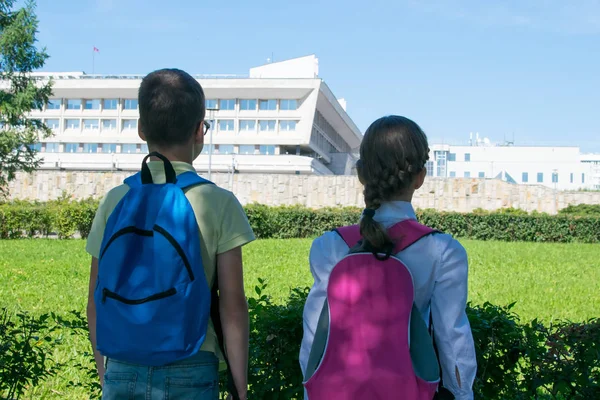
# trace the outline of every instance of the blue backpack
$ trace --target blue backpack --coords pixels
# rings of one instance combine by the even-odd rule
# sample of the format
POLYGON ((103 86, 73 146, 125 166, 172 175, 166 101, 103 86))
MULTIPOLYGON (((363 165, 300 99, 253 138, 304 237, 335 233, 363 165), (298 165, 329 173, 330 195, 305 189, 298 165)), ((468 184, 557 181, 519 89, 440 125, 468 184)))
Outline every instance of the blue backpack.
POLYGON ((130 189, 114 209, 107 222, 100 252, 97 284, 94 295, 97 315, 97 349, 104 356, 125 362, 151 366, 161 366, 190 357, 198 352, 205 339, 211 308, 211 291, 206 279, 200 249, 201 244, 199 230, 193 209, 186 196, 184 191, 193 186, 212 183, 191 172, 185 172, 177 176, 171 163, 163 156, 157 153, 152 153, 143 158, 142 171, 124 180, 130 189), (150 156, 158 157, 165 163, 166 184, 154 184, 146 161, 150 156))

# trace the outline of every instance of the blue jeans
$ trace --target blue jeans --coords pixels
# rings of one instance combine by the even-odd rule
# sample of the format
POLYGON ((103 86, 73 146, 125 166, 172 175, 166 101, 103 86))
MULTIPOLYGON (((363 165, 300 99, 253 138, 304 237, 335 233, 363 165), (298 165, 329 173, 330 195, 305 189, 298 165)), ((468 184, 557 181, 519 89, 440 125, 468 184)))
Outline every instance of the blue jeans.
POLYGON ((104 377, 103 400, 153 400, 157 399, 172 400, 218 400, 219 395, 218 374, 218 358, 211 352, 199 352, 198 354, 182 361, 162 367, 150 367, 126 363, 109 359, 104 377))

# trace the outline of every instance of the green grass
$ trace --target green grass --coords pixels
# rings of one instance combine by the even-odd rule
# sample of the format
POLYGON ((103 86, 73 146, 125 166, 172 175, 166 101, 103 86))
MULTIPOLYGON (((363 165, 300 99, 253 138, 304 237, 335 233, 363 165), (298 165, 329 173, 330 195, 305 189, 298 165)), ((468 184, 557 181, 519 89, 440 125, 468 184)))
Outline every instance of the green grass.
MULTIPOLYGON (((489 302, 503 306, 516 300, 515 310, 524 321, 538 318, 546 322, 556 319, 579 321, 595 316, 600 308, 600 298, 597 294, 597 283, 600 279, 599 257, 600 253, 598 245, 483 242, 463 240, 470 258, 470 300, 475 303, 489 302)), ((25 310, 39 314, 52 311, 64 313, 70 310, 85 311, 89 264, 89 257, 84 251, 84 241, 21 240, 0 242, 0 307, 25 310)), ((255 242, 245 248, 244 255, 246 289, 249 296, 254 294, 253 288, 259 277, 267 279, 269 285, 267 292, 278 301, 284 301, 292 287, 312 285, 308 263, 308 253, 311 241, 307 239, 265 240, 255 242)), ((68 368, 33 391, 27 397, 34 399, 82 399, 87 398, 82 390, 68 387, 68 382, 79 377, 80 371, 74 368, 68 368)), ((83 359, 82 353, 90 348, 83 338, 68 336, 54 354, 56 360, 75 362, 83 359)))

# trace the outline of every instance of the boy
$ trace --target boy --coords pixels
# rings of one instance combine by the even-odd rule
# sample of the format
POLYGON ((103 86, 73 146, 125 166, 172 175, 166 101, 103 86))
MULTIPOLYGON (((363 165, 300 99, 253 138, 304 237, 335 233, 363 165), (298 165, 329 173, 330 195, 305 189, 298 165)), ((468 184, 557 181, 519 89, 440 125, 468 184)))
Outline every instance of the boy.
MULTIPOLYGON (((184 193, 191 205, 199 228, 201 256, 207 283, 210 289, 217 278, 220 293, 219 309, 224 341, 231 374, 240 399, 246 399, 248 354, 248 309, 243 285, 242 246, 254 240, 254 235, 242 207, 233 194, 211 183, 191 187, 184 193)), ((175 398, 218 399, 218 367, 221 354, 213 322, 209 319, 205 339, 198 353, 164 368, 130 363, 103 357, 97 350, 96 331, 96 306, 94 296, 97 283, 99 258, 106 224, 111 213, 131 187, 124 184, 111 190, 101 202, 88 238, 86 250, 92 257, 87 311, 90 337, 102 386, 104 399, 142 398, 175 398)), ((208 124, 204 122, 205 112, 205 96, 200 84, 187 73, 176 69, 163 69, 151 73, 143 79, 138 94, 140 116, 138 130, 140 138, 148 143, 150 153, 157 152, 170 161, 177 175, 190 171, 196 173, 192 163, 201 153, 208 124)), ((150 158, 148 165, 154 183, 166 182, 165 164, 156 158, 150 158)))

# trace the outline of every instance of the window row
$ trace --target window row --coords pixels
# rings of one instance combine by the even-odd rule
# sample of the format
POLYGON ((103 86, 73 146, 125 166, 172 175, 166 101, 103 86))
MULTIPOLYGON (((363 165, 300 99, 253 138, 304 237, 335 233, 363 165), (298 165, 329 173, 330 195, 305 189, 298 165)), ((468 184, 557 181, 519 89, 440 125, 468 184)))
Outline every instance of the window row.
POLYGON ((131 154, 135 154, 139 153, 144 154, 148 153, 148 148, 147 144, 122 144, 118 145, 113 143, 62 143, 62 148, 60 143, 38 143, 30 147, 42 153, 106 153, 110 154, 114 153, 131 154))
POLYGON ((213 109, 224 110, 236 110, 236 104, 239 104, 239 110, 246 111, 263 110, 273 110, 271 111, 279 110, 283 111, 296 110, 298 107, 298 101, 294 99, 220 99, 206 99, 206 108, 209 110, 213 109))
MULTIPOLYGON (((575 173, 571 173, 567 176, 569 176, 569 183, 573 184, 578 183, 585 184, 585 173, 581 173, 581 178, 580 182, 574 182, 577 180, 575 173)), ((551 183, 559 183, 559 175, 556 171, 551 174, 551 183)), ((539 172, 541 173, 537 173, 536 180, 537 183, 544 183, 544 173, 539 172)), ((526 172, 522 172, 522 183, 529 183, 529 174, 526 172)))
MULTIPOLYGON (((223 154, 227 155, 231 154, 244 155, 274 155, 276 146, 272 145, 239 145, 237 146, 225 144, 220 144, 218 145, 214 145, 213 154, 223 154)), ((211 145, 205 144, 203 148, 202 154, 209 154, 211 149, 211 145)))
MULTIPOLYGON (((573 184, 578 183, 585 184, 585 173, 582 173, 580 182, 576 182, 577 178, 575 173, 569 173, 569 183, 573 184)), ((544 173, 540 172, 536 174, 536 183, 545 183, 545 178, 544 173)), ((559 183, 559 173, 551 173, 551 183, 559 183)), ((524 183, 529 183, 529 172, 523 172, 521 182, 524 183)), ((471 178, 471 172, 466 170, 463 174, 463 177, 467 178, 471 178)), ((477 176, 480 178, 485 178, 486 176, 485 172, 478 172, 477 176)), ((456 177, 456 171, 449 171, 449 177, 454 178, 456 177)), ((428 176, 433 174, 429 174, 429 164, 428 166, 428 176)), ((430 166, 433 167, 433 162, 430 166)))
MULTIPOLYGON (((448 161, 451 162, 455 162, 456 160, 456 153, 448 153, 448 161)), ((471 160, 471 154, 469 153, 465 153, 464 156, 464 162, 470 162, 471 160)))
MULTIPOLYGON (((256 132, 257 130, 261 132, 275 132, 277 127, 277 120, 239 120, 238 123, 240 132, 256 132)), ((231 119, 222 119, 217 121, 216 128, 217 132, 231 132, 235 131, 235 120, 231 119)), ((291 131, 295 131, 298 121, 292 120, 279 120, 279 132, 291 131)), ((208 122, 213 126, 213 120, 208 122)))
POLYGON ((138 99, 120 99, 121 101, 119 104, 119 99, 50 99, 46 105, 46 110, 60 110, 64 104, 66 110, 118 110, 120 105, 123 110, 138 110, 138 99))
MULTIPOLYGON (((132 154, 148 154, 148 144, 126 144, 104 143, 62 143, 62 148, 60 143, 38 143, 29 147, 41 153, 79 153, 132 154)), ((213 154, 268 155, 274 155, 276 146, 272 145, 239 145, 237 146, 224 144, 214 145, 213 154)), ((212 145, 205 145, 201 154, 209 154, 212 145)))
MULTIPOLYGON (((67 119, 69 118, 63 120, 64 125, 63 130, 82 130, 92 130, 113 131, 117 130, 117 119, 67 119)), ((133 130, 137 129, 138 119, 121 119, 121 130, 133 130)), ((44 122, 48 128, 57 131, 61 131, 60 119, 45 119, 44 122)))

